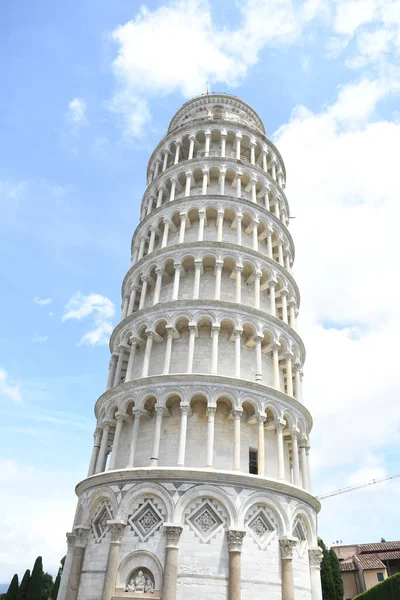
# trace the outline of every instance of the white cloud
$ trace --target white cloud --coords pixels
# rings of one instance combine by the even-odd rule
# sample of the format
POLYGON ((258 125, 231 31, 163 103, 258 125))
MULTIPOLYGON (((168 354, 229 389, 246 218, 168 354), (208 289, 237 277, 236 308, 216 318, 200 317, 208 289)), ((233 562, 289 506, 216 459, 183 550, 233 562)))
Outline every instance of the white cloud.
POLYGON ((44 305, 48 305, 52 303, 52 298, 44 298, 34 297, 33 300, 33 302, 39 305, 46 306, 44 305))
POLYGON ((42 555, 45 570, 55 574, 57 570, 59 561, 66 554, 65 532, 71 530, 71 522, 76 504, 76 500, 73 493, 74 486, 79 479, 78 473, 68 473, 61 471, 50 471, 11 460, 1 460, 0 465, 0 485, 2 492, 0 499, 0 581, 10 581, 15 571, 22 575, 27 568, 32 568, 34 561, 38 555, 42 555))
POLYGON ((336 102, 320 113, 314 113, 302 107, 296 108, 290 122, 276 133, 276 142, 285 159, 288 172, 288 191, 292 212, 297 219, 292 221, 297 257, 295 268, 303 299, 301 329, 308 352, 305 383, 307 403, 315 419, 313 439, 315 446, 314 464, 321 467, 363 469, 368 455, 380 456, 390 446, 400 448, 400 414, 397 407, 400 375, 397 365, 397 340, 400 334, 400 320, 397 309, 394 275, 398 270, 397 225, 400 218, 397 175, 397 148, 400 141, 400 123, 372 119, 378 102, 392 92, 398 92, 398 81, 364 80, 341 88, 336 102))
POLYGON ((12 401, 17 403, 22 401, 22 396, 20 388, 20 384, 9 380, 8 374, 6 370, 0 367, 0 399, 12 400, 12 401))
POLYGON ((329 53, 337 56, 348 44, 355 37, 357 52, 345 63, 352 68, 359 68, 376 64, 381 67, 382 62, 393 63, 393 56, 387 57, 391 51, 398 56, 400 52, 400 3, 396 0, 337 0, 335 13, 332 26, 336 35, 328 41, 327 48, 329 53))
POLYGON ((68 110, 65 115, 66 122, 71 126, 71 132, 73 135, 77 135, 82 126, 86 125, 88 121, 87 122, 86 113, 87 105, 85 100, 81 98, 75 98, 69 102, 68 106, 68 110))
POLYGON ((305 24, 326 11, 327 3, 323 0, 305 0, 296 9, 291 0, 248 0, 238 3, 237 10, 241 13, 237 21, 241 25, 236 29, 219 28, 213 23, 210 5, 207 0, 177 0, 152 11, 142 6, 134 19, 116 28, 112 33, 112 38, 118 45, 118 53, 113 63, 113 70, 119 87, 110 103, 110 110, 121 113, 125 122, 125 133, 135 136, 140 135, 151 116, 146 98, 178 92, 187 97, 205 92, 206 80, 213 84, 221 83, 230 86, 236 86, 243 79, 249 68, 257 62, 260 51, 266 45, 274 46, 292 43, 299 38, 305 24))
POLYGON ((115 313, 115 307, 112 301, 107 297, 97 294, 91 294, 84 296, 78 290, 71 298, 65 307, 64 315, 62 317, 62 322, 72 319, 82 320, 90 316, 92 316, 95 325, 94 329, 85 333, 80 340, 79 345, 89 344, 90 345, 100 345, 107 344, 110 335, 112 331, 112 325, 111 320, 115 313))

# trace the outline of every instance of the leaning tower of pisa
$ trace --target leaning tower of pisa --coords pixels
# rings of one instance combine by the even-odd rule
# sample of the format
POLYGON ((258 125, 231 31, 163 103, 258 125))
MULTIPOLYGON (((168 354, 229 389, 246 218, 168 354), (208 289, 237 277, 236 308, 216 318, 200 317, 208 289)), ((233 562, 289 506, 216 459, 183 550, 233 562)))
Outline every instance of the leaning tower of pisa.
POLYGON ((147 184, 141 204, 140 221, 133 236, 130 267, 122 283, 122 316, 110 339, 111 358, 106 389, 95 404, 96 426, 88 476, 77 485, 78 505, 72 531, 67 534, 68 548, 58 600, 111 600, 156 598, 167 600, 321 600, 320 551, 317 545, 316 517, 320 502, 312 495, 309 459, 311 418, 302 398, 302 379, 305 348, 295 326, 301 297, 292 272, 294 245, 288 228, 290 211, 284 190, 286 174, 282 157, 266 135, 261 119, 248 104, 229 94, 211 94, 191 99, 174 114, 167 132, 148 161, 147 184))

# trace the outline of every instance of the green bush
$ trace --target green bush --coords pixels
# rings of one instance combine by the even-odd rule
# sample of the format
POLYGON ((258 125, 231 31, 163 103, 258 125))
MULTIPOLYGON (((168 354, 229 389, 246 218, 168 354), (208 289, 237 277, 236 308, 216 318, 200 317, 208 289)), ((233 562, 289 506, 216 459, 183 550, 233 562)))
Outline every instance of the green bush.
POLYGON ((382 582, 378 584, 372 588, 355 597, 353 600, 400 600, 400 573, 396 573, 396 574, 388 578, 382 582))

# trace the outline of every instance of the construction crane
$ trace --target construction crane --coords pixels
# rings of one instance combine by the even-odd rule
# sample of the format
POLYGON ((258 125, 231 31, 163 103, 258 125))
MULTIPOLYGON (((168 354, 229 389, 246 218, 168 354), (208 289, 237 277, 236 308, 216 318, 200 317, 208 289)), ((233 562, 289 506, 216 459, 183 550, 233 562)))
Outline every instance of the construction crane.
POLYGON ((322 500, 334 496, 353 491, 362 488, 386 481, 399 477, 400 477, 400 473, 392 475, 374 479, 370 481, 350 486, 346 487, 330 492, 317 496, 317 499, 322 500))

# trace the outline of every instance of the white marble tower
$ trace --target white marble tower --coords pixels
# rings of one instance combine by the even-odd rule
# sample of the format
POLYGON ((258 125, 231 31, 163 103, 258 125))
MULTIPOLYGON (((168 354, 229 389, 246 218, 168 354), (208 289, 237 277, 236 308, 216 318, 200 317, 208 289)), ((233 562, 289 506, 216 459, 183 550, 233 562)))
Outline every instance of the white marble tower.
POLYGON ((159 598, 169 600, 320 600, 320 550, 317 546, 316 515, 320 504, 310 491, 309 440, 312 420, 302 398, 302 373, 305 350, 295 326, 301 296, 292 273, 294 246, 289 230, 289 206, 284 192, 286 172, 280 153, 265 135, 264 125, 253 108, 232 95, 212 94, 191 99, 174 115, 167 133, 150 157, 140 219, 132 240, 132 264, 122 283, 122 316, 110 339, 111 357, 107 388, 94 405, 97 422, 88 476, 75 488, 79 499, 72 532, 68 534, 68 550, 58 600, 107 600, 125 598, 159 598))

